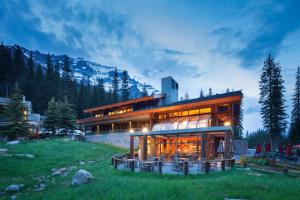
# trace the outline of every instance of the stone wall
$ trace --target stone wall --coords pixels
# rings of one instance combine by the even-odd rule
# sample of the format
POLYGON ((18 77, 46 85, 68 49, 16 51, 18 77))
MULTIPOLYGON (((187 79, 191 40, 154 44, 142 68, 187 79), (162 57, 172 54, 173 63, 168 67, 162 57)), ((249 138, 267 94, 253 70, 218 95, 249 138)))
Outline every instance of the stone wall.
MULTIPOLYGON (((108 134, 90 135, 86 135, 86 141, 97 142, 101 142, 114 145, 119 147, 126 148, 130 149, 130 135, 126 133, 114 133, 112 134, 108 134)), ((135 137, 134 144, 135 148, 139 147, 138 146, 138 141, 137 137, 135 137)))

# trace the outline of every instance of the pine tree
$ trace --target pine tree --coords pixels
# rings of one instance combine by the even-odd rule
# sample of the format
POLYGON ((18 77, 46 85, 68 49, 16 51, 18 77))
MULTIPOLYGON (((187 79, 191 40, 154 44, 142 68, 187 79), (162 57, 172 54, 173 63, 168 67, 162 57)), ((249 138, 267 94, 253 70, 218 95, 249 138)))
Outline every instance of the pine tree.
POLYGON ((212 88, 209 88, 208 96, 212 96, 213 95, 212 88))
POLYGON ((187 90, 184 95, 184 100, 189 100, 189 93, 188 95, 187 90))
POLYGON ((14 76, 12 69, 12 61, 10 49, 9 49, 1 43, 0 48, 0 95, 8 97, 8 93, 10 86, 12 82, 12 76, 14 76))
POLYGON ((204 97, 204 93, 202 89, 200 91, 200 96, 198 97, 203 98, 204 97))
POLYGON ((244 113, 243 115, 244 111, 243 106, 243 101, 241 101, 240 107, 238 120, 237 124, 234 125, 234 135, 235 139, 239 139, 243 138, 243 129, 244 131, 243 125, 244 113))
POLYGON ((300 67, 298 67, 297 70, 296 79, 295 88, 292 100, 293 101, 292 106, 293 104, 291 115, 291 120, 289 132, 289 139, 292 144, 299 144, 300 142, 300 67))
POLYGON ((64 101, 59 102, 59 106, 60 118, 59 116, 60 123, 60 127, 69 130, 73 130, 75 128, 76 122, 76 116, 74 115, 74 111, 71 104, 70 105, 66 96, 64 99, 64 101))
POLYGON ((122 85, 121 89, 122 93, 122 101, 125 101, 129 99, 129 78, 128 73, 125 69, 125 71, 123 71, 122 76, 122 85))
POLYGON ((27 127, 27 113, 26 115, 27 109, 25 108, 22 96, 22 93, 17 84, 16 83, 11 94, 9 103, 5 108, 5 114, 7 117, 8 121, 10 124, 2 133, 7 136, 8 136, 9 139, 16 139, 17 136, 25 136, 29 134, 29 131, 27 127))
POLYGON ((52 98, 51 99, 48 103, 48 108, 46 112, 45 111, 46 117, 44 124, 44 127, 49 130, 51 130, 53 135, 57 132, 56 131, 60 126, 60 113, 59 109, 58 104, 55 100, 56 99, 52 98))
POLYGON ((72 70, 71 70, 69 58, 68 56, 65 56, 63 67, 62 78, 62 96, 67 96, 70 101, 70 98, 72 103, 74 97, 73 97, 72 93, 74 90, 74 75, 72 70))
POLYGON ((19 84, 21 80, 23 81, 25 73, 25 64, 22 50, 21 49, 19 46, 16 46, 13 56, 13 69, 14 77, 14 81, 18 80, 19 84))
POLYGON ((146 83, 143 83, 141 95, 143 97, 148 96, 147 86, 146 83))
POLYGON ((112 102, 114 103, 119 101, 118 90, 119 92, 119 84, 118 75, 118 71, 116 67, 115 68, 115 69, 113 73, 112 88, 113 89, 112 92, 112 102))
POLYGON ((98 88, 99 94, 99 105, 101 105, 105 104, 106 100, 106 92, 104 88, 104 85, 103 80, 101 77, 98 81, 98 86, 99 90, 98 88))
POLYGON ((285 92, 283 82, 284 84, 281 74, 281 69, 279 64, 275 62, 273 57, 270 54, 264 62, 263 70, 261 75, 259 84, 260 92, 260 97, 259 102, 261 105, 261 113, 264 127, 268 135, 270 136, 272 149, 273 151, 277 146, 278 142, 286 128, 286 120, 287 116, 285 110, 284 102, 285 102, 283 93, 285 92))

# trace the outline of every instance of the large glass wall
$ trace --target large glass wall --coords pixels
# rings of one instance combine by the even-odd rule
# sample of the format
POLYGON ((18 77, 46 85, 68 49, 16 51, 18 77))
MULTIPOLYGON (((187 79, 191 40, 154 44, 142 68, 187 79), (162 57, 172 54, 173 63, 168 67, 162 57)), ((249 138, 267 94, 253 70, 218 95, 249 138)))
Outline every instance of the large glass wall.
POLYGON ((153 131, 173 130, 177 130, 195 128, 208 127, 210 123, 211 115, 209 114, 204 114, 206 115, 201 115, 185 117, 181 117, 168 119, 162 120, 159 122, 153 125, 152 130, 153 131))

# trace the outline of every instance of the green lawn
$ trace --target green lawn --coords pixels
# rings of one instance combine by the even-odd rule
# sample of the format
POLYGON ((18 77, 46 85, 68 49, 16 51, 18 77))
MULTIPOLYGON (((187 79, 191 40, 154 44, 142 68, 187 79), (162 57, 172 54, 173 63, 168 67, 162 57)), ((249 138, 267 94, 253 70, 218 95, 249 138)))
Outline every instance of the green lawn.
MULTIPOLYGON (((65 141, 62 139, 52 139, 27 142, 21 144, 9 146, 0 143, 0 148, 8 148, 10 153, 28 153, 33 154, 37 157, 31 160, 27 159, 11 157, 0 157, 0 192, 7 186, 14 183, 22 183, 26 186, 24 190, 17 194, 17 199, 108 199, 210 199, 239 198, 263 200, 268 199, 272 200, 277 199, 299 199, 300 189, 300 180, 279 175, 271 175, 253 176, 249 171, 236 169, 224 172, 220 172, 206 175, 191 175, 187 177, 183 176, 169 175, 163 175, 148 173, 134 173, 127 171, 123 171, 115 170, 111 165, 111 155, 123 152, 125 150, 104 144, 73 141, 65 141), (37 181, 31 177, 36 176, 44 176, 51 175, 51 169, 55 167, 61 167, 74 165, 79 166, 79 161, 86 161, 89 160, 97 160, 97 162, 85 165, 81 167, 91 172, 96 178, 95 182, 79 187, 73 187, 70 185, 72 177, 77 170, 72 171, 66 176, 55 177, 55 182, 44 182, 47 186, 45 190, 40 192, 36 192, 32 191, 37 181)), ((11 194, 7 195, 0 195, 0 199, 9 199, 11 194)), ((52 177, 48 180, 54 180, 52 177)))

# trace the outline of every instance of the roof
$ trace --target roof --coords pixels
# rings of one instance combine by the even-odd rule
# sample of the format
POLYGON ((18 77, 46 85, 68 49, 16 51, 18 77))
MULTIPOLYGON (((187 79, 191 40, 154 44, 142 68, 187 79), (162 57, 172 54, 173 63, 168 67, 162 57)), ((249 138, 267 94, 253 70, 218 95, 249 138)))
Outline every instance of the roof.
POLYGON ((196 102, 209 100, 214 99, 227 97, 234 96, 243 96, 242 91, 240 90, 238 91, 229 92, 227 93, 217 94, 209 96, 201 97, 187 100, 179 101, 169 104, 165 105, 162 106, 169 106, 185 104, 192 103, 196 102))
POLYGON ((165 94, 155 94, 157 95, 143 97, 129 100, 116 103, 107 105, 100 106, 93 108, 86 109, 82 112, 87 113, 103 110, 104 110, 117 107, 124 106, 136 103, 142 102, 149 101, 157 99, 164 98, 165 96, 165 94))
POLYGON ((144 115, 148 115, 152 113, 159 112, 167 112, 180 109, 186 109, 194 107, 203 107, 208 106, 213 104, 217 104, 235 101, 240 101, 242 97, 242 92, 240 91, 234 91, 236 92, 231 92, 222 94, 218 94, 210 96, 181 101, 165 105, 144 109, 126 113, 114 115, 108 115, 100 117, 91 117, 79 120, 78 121, 79 124, 88 123, 92 123, 101 122, 109 120, 123 119, 125 120, 132 116, 144 115))
POLYGON ((207 132, 221 132, 228 131, 232 132, 232 130, 231 126, 212 126, 214 127, 196 128, 186 129, 168 130, 156 131, 142 132, 138 132, 130 134, 130 135, 135 136, 155 135, 169 135, 186 134, 196 133, 207 132))

